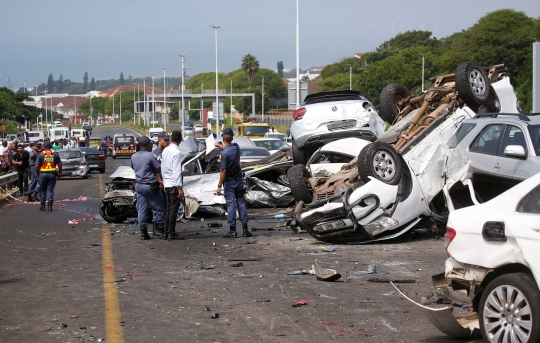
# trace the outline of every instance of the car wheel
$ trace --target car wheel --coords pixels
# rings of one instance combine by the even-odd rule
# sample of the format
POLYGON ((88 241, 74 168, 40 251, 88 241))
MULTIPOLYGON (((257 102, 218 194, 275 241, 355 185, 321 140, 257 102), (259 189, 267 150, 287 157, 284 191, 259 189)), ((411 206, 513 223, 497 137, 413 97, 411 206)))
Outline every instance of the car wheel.
POLYGON ((105 169, 101 169, 98 171, 102 174, 105 173, 105 169))
POLYGON ((393 124, 399 113, 397 105, 401 100, 411 95, 410 91, 403 84, 397 83, 387 85, 381 92, 380 99, 380 108, 379 113, 381 118, 387 122, 393 124))
POLYGON ((375 178, 390 185, 394 185, 398 184, 401 178, 403 170, 402 159, 398 152, 389 144, 381 142, 373 142, 362 149, 359 155, 357 163, 360 180, 365 183, 369 182, 369 178, 370 176, 375 178))
POLYGON ((540 342, 540 304, 538 300, 540 293, 533 277, 524 273, 513 273, 502 275, 497 277, 488 284, 481 297, 478 307, 478 315, 481 332, 485 342, 540 342))
POLYGON ((176 220, 177 222, 184 218, 185 216, 185 209, 186 211, 185 202, 185 197, 183 201, 182 199, 180 202, 180 205, 178 210, 176 220))
POLYGON ((472 61, 461 63, 456 69, 455 78, 456 89, 460 98, 469 106, 481 105, 485 103, 489 96, 490 92, 490 88, 487 75, 483 67, 479 63, 472 61))
POLYGON ((313 194, 309 185, 308 180, 310 176, 308 171, 304 165, 300 164, 296 164, 289 168, 287 172, 287 176, 289 181, 289 186, 291 190, 293 196, 296 201, 302 201, 306 204, 312 203, 313 198, 313 194))
POLYGON ((305 159, 304 152, 298 148, 294 140, 292 142, 292 148, 293 162, 295 165, 298 164, 302 164, 302 165, 306 163, 305 159))

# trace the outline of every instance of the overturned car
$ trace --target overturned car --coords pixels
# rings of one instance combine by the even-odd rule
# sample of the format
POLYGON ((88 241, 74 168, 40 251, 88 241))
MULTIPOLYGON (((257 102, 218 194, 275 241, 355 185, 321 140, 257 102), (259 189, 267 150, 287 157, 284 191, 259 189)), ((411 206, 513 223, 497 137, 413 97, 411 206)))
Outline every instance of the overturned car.
POLYGON ((490 108, 494 101, 500 109, 506 112, 517 112, 515 96, 502 65, 484 68, 473 62, 468 62, 458 67, 457 73, 436 78, 438 86, 430 88, 421 97, 413 97, 398 87, 394 87, 395 93, 390 97, 387 90, 380 95, 393 101, 390 114, 381 111, 384 119, 400 120, 375 142, 365 145, 356 158, 343 166, 338 173, 326 175, 312 175, 301 165, 294 166, 288 173, 290 186, 297 201, 293 225, 297 225, 318 239, 328 242, 371 242, 396 237, 410 230, 424 218, 428 220, 425 225, 437 231, 437 222, 445 222, 448 212, 442 190, 447 177, 445 172, 452 140, 463 121, 474 117, 480 112, 489 110, 486 104, 489 98, 490 108), (509 101, 503 97, 508 94, 514 95, 509 101))

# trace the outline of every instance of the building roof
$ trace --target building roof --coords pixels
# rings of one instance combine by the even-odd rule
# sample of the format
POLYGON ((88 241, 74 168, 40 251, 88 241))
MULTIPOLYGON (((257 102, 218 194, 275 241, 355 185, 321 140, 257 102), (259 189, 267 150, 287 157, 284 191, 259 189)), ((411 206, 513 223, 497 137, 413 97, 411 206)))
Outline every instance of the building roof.
MULTIPOLYGON (((99 96, 102 97, 111 98, 118 93, 130 90, 135 90, 139 89, 141 92, 145 92, 147 94, 152 94, 152 85, 146 85, 146 86, 139 84, 131 84, 129 85, 123 85, 108 89, 99 93, 99 96)), ((164 90, 160 88, 154 87, 154 94, 165 94, 164 90)))
POLYGON ((356 53, 355 52, 354 57, 358 58, 362 58, 365 53, 356 53))

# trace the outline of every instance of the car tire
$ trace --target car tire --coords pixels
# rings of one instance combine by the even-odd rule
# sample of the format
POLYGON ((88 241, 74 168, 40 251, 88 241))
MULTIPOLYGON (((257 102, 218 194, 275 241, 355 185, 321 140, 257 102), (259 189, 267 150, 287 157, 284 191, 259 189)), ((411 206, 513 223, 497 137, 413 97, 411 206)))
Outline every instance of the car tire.
POLYGON ((486 102, 490 94, 490 89, 488 77, 483 67, 479 63, 472 61, 461 63, 456 69, 455 78, 456 89, 460 98, 468 105, 471 106, 481 105, 486 102))
POLYGON ((520 332, 525 333, 526 340, 520 340, 520 342, 540 342, 540 304, 538 301, 540 294, 538 287, 534 279, 531 275, 524 273, 512 273, 499 276, 492 280, 486 287, 482 294, 478 307, 478 316, 481 333, 485 342, 500 342, 494 338, 499 334, 520 332), (519 316, 519 321, 515 315, 524 312, 528 311, 528 315, 519 316), (506 299, 512 299, 510 305, 511 311, 507 306, 509 303, 506 299), (505 299, 498 299, 502 294, 505 299), (518 303, 515 299, 521 299, 518 303), (517 313, 514 310, 519 309, 517 313), (503 302, 496 303, 500 300, 503 302))
POLYGON ((98 171, 102 174, 105 173, 105 169, 101 169, 98 171))
POLYGON ((382 119, 391 124, 393 124, 399 113, 399 111, 397 107, 397 103, 403 99, 411 95, 410 91, 403 84, 397 83, 386 85, 381 92, 380 99, 380 107, 379 114, 382 119))
POLYGON ((396 185, 400 182, 403 170, 402 158, 399 154, 390 144, 381 142, 373 142, 362 149, 358 158, 357 165, 360 179, 365 183, 370 181, 369 177, 372 177, 390 185, 396 185))
POLYGON ((490 92, 488 97, 485 103, 485 105, 487 109, 490 113, 499 113, 501 110, 501 106, 500 101, 495 91, 491 85, 490 86, 490 92))
POLYGON ((292 143, 292 147, 293 163, 296 165, 303 165, 308 161, 305 161, 305 156, 303 151, 298 148, 295 141, 293 139, 292 143))
POLYGON ((308 179, 310 176, 309 172, 304 165, 300 164, 296 164, 289 168, 287 172, 287 177, 289 181, 289 187, 291 188, 291 192, 293 196, 296 201, 302 201, 306 204, 312 203, 313 199, 313 194, 311 189, 308 183, 308 179))

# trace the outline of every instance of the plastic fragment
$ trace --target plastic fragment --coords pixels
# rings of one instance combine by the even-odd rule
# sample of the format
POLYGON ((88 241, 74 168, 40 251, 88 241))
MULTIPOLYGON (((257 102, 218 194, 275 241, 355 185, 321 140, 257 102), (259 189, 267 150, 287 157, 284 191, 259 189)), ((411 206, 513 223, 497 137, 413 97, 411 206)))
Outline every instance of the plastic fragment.
POLYGON ((293 307, 297 307, 305 305, 309 304, 308 303, 308 301, 304 299, 302 299, 296 302, 296 303, 291 306, 293 307))

